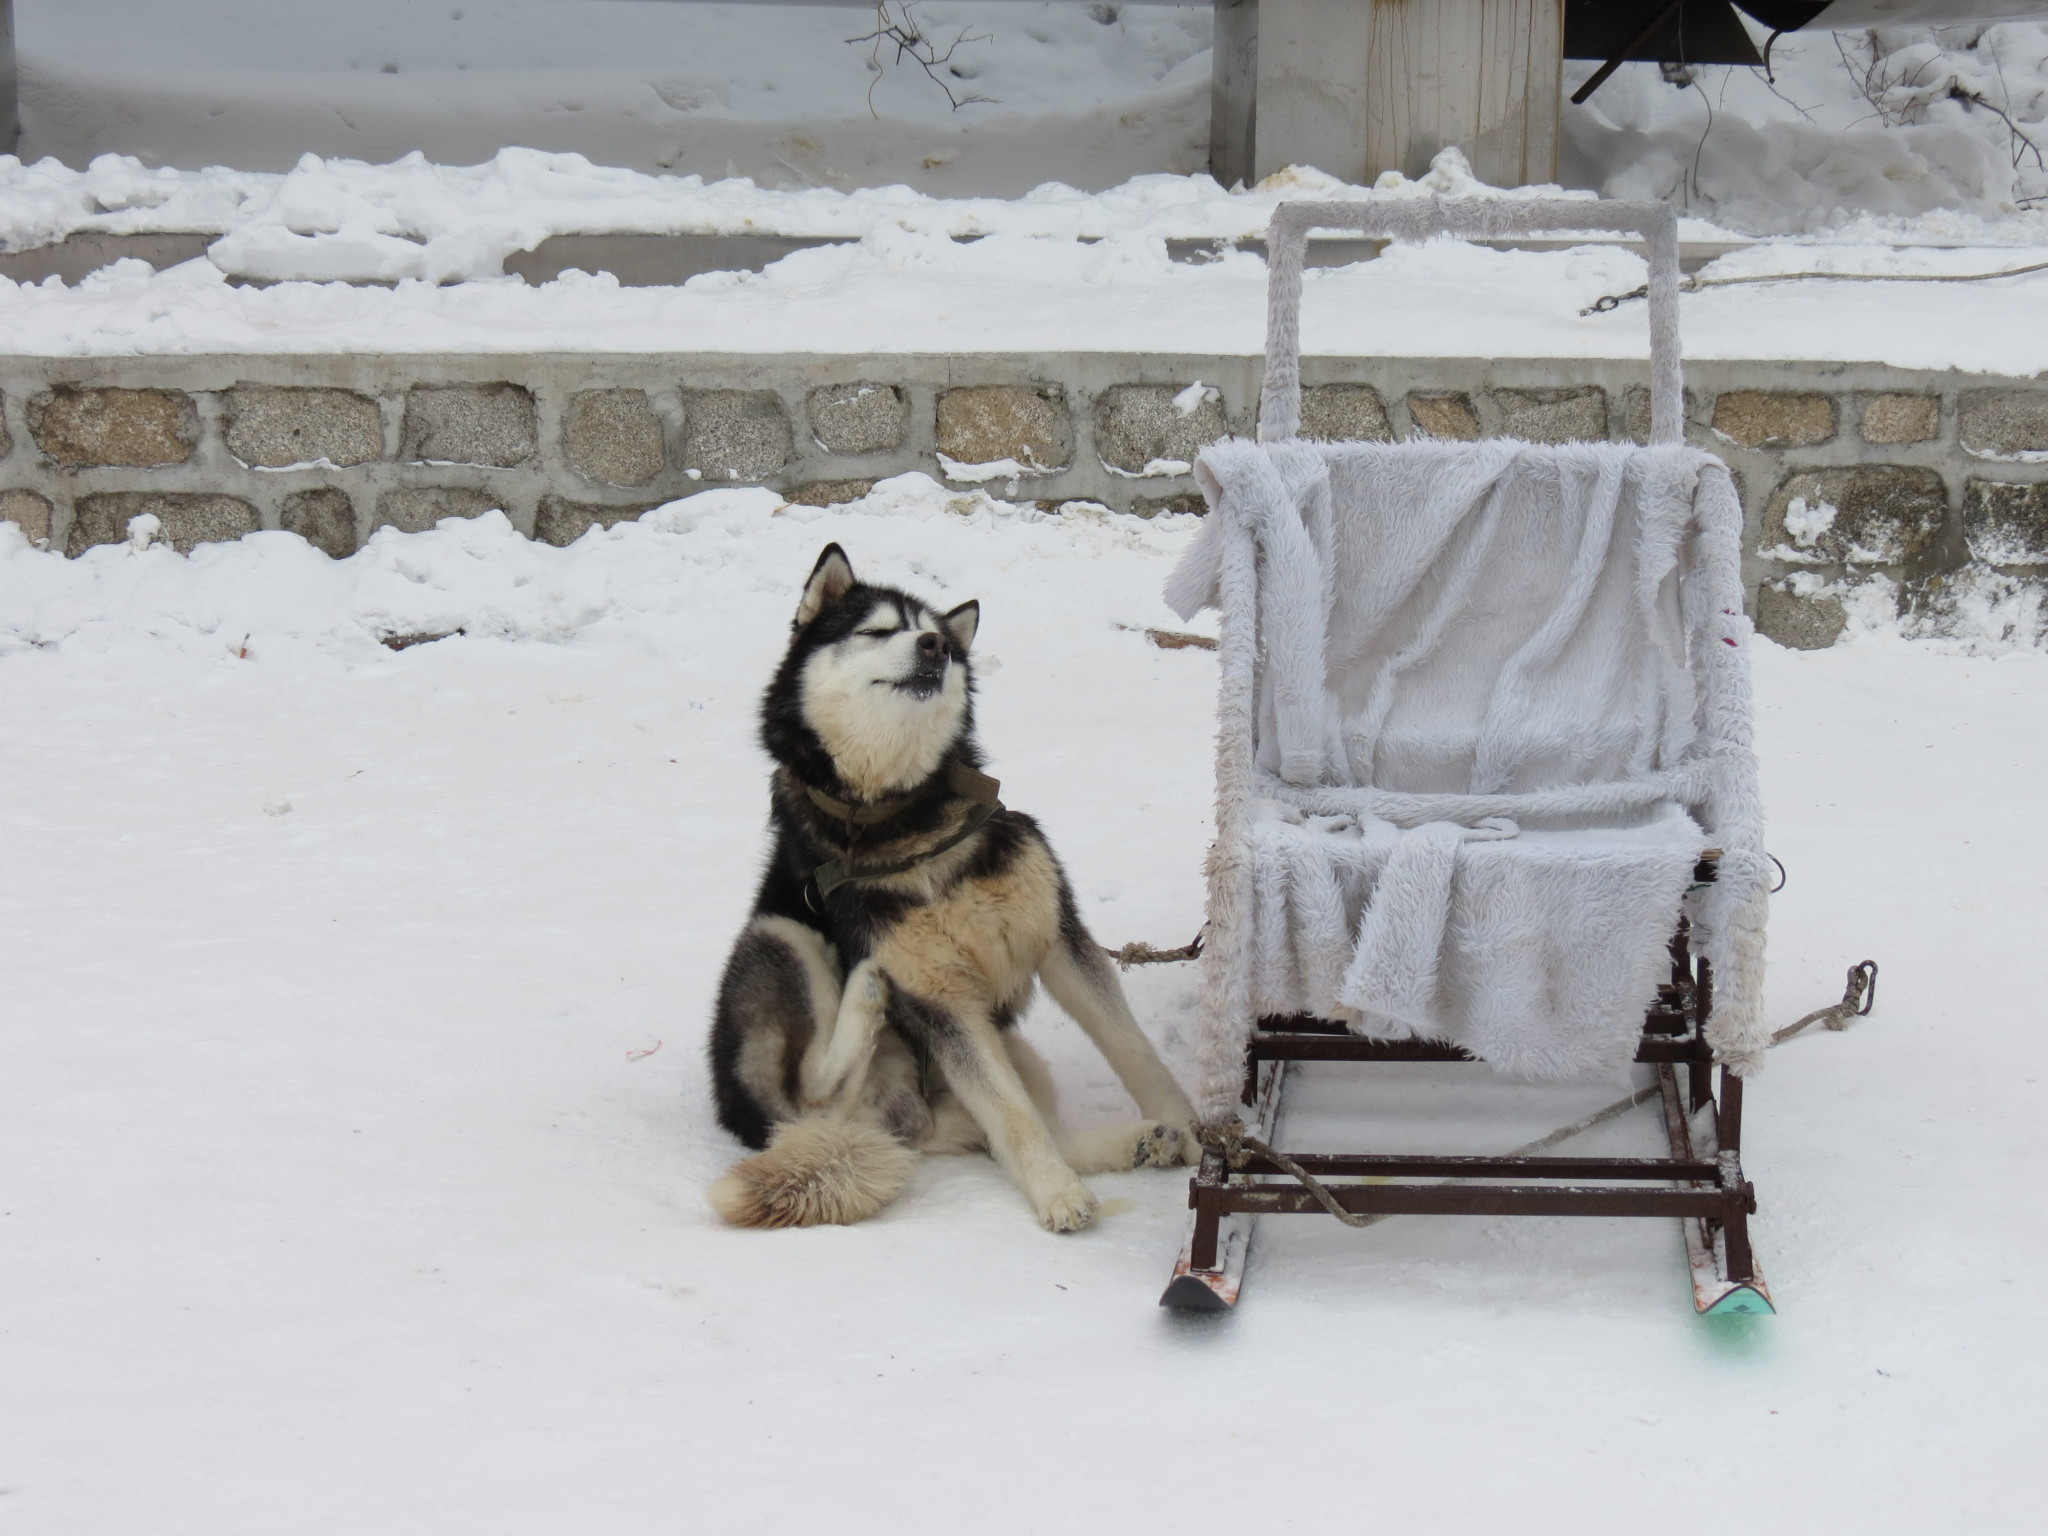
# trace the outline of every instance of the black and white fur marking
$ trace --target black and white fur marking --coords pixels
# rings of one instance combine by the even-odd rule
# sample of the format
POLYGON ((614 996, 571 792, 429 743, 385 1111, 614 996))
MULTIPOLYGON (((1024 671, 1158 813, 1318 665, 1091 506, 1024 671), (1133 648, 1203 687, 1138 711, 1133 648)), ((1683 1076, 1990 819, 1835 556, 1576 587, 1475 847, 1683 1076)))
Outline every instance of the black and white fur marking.
POLYGON ((922 858, 960 832, 983 807, 957 789, 957 765, 976 770, 970 655, 980 611, 973 602, 939 615, 903 591, 861 584, 836 544, 824 550, 802 592, 789 648, 761 704, 761 738, 777 765, 771 780, 772 849, 751 917, 726 964, 709 1050, 720 1124, 756 1151, 710 1187, 712 1205, 736 1225, 770 1226, 859 1221, 884 1207, 911 1174, 917 1152, 989 1151, 1052 1231, 1078 1231, 1098 1208, 1079 1175, 1197 1158, 1193 1108, 1132 1017, 1113 967, 1081 922, 1067 879, 1033 819, 1002 808, 950 849, 922 858), (1138 1104, 1143 1120, 1076 1134, 1059 1127, 1046 1066, 1011 1027, 1039 982, 1087 1032, 1138 1104), (812 875, 835 859, 857 877, 822 896, 812 875), (911 862, 901 873, 860 875, 911 862))

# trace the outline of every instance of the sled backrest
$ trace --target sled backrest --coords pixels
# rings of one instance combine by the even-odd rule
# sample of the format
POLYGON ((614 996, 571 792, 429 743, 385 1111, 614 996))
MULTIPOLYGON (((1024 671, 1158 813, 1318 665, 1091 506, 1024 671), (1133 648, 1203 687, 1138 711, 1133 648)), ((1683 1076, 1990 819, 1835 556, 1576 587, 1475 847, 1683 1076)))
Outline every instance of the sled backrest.
POLYGON ((1338 229, 1376 237, 1417 240, 1439 235, 1492 238, 1565 230, 1614 231, 1641 234, 1648 249, 1652 445, 1675 444, 1683 440, 1683 400, 1677 306, 1679 274, 1676 216, 1662 203, 1589 200, 1433 199, 1287 202, 1275 208, 1268 230, 1268 327, 1259 429, 1261 441, 1284 441, 1298 435, 1301 405, 1299 316, 1306 241, 1311 229, 1338 229))

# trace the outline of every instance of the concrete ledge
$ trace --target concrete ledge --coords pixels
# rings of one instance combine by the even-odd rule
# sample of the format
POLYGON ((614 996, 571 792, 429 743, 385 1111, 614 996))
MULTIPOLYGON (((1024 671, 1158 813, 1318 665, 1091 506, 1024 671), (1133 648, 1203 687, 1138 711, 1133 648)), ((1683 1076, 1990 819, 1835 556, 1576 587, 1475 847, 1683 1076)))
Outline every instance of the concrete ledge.
MULTIPOLYGON (((116 515, 137 496, 164 497, 182 543, 233 535, 246 526, 294 528, 330 554, 345 554, 383 522, 407 528, 500 506, 521 530, 555 543, 717 484, 767 485, 800 502, 846 500, 874 481, 911 470, 1047 506, 1082 499, 1144 514, 1200 506, 1184 463, 1216 436, 1256 431, 1259 356, 1152 354, 652 354, 211 356, 108 358, 0 356, 0 513, 50 547, 75 551, 120 534, 116 515), (1205 388, 1185 414, 1172 401, 1198 380, 1205 388)), ((1708 361, 1687 367, 1689 438, 1727 460, 1745 493, 1749 588, 1883 572, 1912 600, 1962 571, 2035 585, 2048 578, 2048 382, 1857 363, 1708 361)), ((1527 436, 1541 441, 1641 438, 1647 364, 1605 359, 1334 358, 1305 358, 1306 421, 1335 438, 1527 436)), ((1765 608, 1813 644, 1813 617, 1774 597, 1765 608)))

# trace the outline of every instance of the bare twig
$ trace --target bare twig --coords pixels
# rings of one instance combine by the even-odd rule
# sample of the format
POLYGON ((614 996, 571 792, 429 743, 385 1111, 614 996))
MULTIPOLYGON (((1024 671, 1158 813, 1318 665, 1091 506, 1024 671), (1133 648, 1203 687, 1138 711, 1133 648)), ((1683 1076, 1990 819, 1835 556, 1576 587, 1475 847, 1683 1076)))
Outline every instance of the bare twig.
POLYGON ((972 78, 952 66, 953 55, 963 46, 992 41, 992 34, 975 35, 964 29, 941 52, 914 12, 914 0, 876 0, 874 30, 846 41, 850 44, 871 43, 870 64, 875 74, 867 94, 871 115, 878 116, 872 98, 884 67, 882 56, 885 49, 894 49, 890 64, 900 66, 907 60, 918 66, 929 80, 940 88, 955 112, 967 104, 993 104, 996 99, 973 93, 956 93, 941 71, 955 79, 972 78))
POLYGON ((2035 159, 2037 169, 2048 170, 2048 161, 2044 161, 2042 149, 2034 139, 2018 126, 2009 113, 1981 93, 1972 91, 1952 80, 1949 94, 1954 98, 1985 108, 2001 119, 2007 125, 2012 166, 2016 172, 2020 170, 2024 158, 2029 154, 2035 159))
MULTIPOLYGON (((2008 131, 2009 160, 2015 175, 2015 193, 2025 160, 2032 158, 2038 171, 2048 172, 2048 158, 2039 142, 2011 115, 2009 88, 2005 106, 1965 82, 1953 72, 1937 83, 1931 81, 1928 72, 1943 55, 1938 52, 1895 74, 1874 30, 1862 34, 1862 46, 1868 50, 1867 61, 1853 60, 1841 34, 1835 34, 1835 43, 1845 69, 1882 127, 1898 127, 1922 123, 1930 106, 1940 100, 1962 101, 1966 108, 1980 107, 1998 117, 2008 131)), ((2005 84, 2001 57, 1993 50, 1993 62, 2003 89, 2005 84)), ((1972 39, 1971 46, 1982 40, 1982 32, 1972 39)), ((2022 198, 2022 205, 2037 199, 2022 198)))

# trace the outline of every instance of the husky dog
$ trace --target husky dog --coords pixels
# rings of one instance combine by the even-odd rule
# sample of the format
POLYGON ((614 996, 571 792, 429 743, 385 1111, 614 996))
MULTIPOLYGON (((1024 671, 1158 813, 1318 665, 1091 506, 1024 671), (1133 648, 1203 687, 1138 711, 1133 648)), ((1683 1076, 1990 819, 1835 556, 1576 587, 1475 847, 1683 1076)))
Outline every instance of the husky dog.
POLYGON ((801 594, 788 650, 762 701, 760 738, 777 765, 771 780, 772 851, 750 918, 725 967, 709 1047, 720 1124, 757 1152, 710 1186, 711 1205, 735 1225, 776 1226, 858 1222, 885 1207, 910 1176, 918 1152, 990 1151, 1053 1232, 1086 1227, 1099 1204, 1077 1174, 1188 1162, 1199 1157, 1193 1108, 1133 1019, 1109 960, 1084 927, 1064 873, 1034 820, 999 803, 973 735, 971 651, 980 611, 973 601, 939 615, 905 592, 861 583, 837 544, 824 549, 801 594), (1047 1068, 1011 1026, 1038 982, 1083 1027, 1137 1102, 1143 1120, 1076 1134, 1058 1126, 1047 1068))

